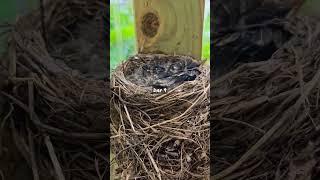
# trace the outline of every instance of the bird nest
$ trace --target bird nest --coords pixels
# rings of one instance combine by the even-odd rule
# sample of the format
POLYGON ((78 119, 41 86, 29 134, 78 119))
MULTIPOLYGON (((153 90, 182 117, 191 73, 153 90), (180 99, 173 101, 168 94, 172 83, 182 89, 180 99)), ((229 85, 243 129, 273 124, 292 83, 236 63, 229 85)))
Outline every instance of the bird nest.
POLYGON ((118 165, 117 172, 118 178, 125 179, 209 179, 209 123, 208 119, 209 109, 209 71, 207 65, 200 63, 189 57, 183 56, 174 56, 154 54, 150 55, 139 54, 130 58, 116 69, 113 73, 111 80, 112 95, 111 96, 111 141, 112 151, 115 157, 114 162, 118 165))
POLYGON ((276 51, 268 61, 254 62, 244 64, 227 74, 211 82, 211 98, 210 115, 212 119, 211 124, 214 130, 212 136, 213 147, 212 152, 212 163, 213 179, 319 179, 319 165, 320 159, 319 154, 320 138, 319 140, 320 118, 320 95, 320 42, 319 21, 305 17, 296 17, 288 20, 284 23, 285 28, 292 33, 292 38, 276 51))
POLYGON ((5 65, 8 71, 8 84, 4 87, 1 95, 6 98, 7 102, 4 110, 6 113, 0 127, 10 129, 12 140, 32 171, 33 179, 105 179, 108 175, 108 153, 109 145, 107 139, 108 126, 106 122, 108 117, 107 100, 107 68, 104 63, 107 58, 105 44, 107 32, 102 32, 106 19, 105 11, 107 4, 101 0, 84 0, 80 1, 74 0, 67 1, 59 0, 48 1, 44 7, 18 19, 16 23, 12 26, 9 34, 8 61, 5 65), (91 69, 86 69, 88 62, 102 63, 94 66, 103 68, 103 70, 91 69), (95 35, 90 38, 87 34, 95 35), (89 32, 96 29, 98 32, 89 32))

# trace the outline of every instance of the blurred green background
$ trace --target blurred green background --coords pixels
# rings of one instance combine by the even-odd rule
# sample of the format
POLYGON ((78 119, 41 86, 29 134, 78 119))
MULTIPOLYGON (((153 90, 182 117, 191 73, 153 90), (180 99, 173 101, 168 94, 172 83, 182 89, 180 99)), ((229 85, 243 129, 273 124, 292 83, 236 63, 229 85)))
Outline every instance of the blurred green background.
MULTIPOLYGON (((133 9, 132 0, 110 0, 110 10, 111 8, 110 15, 110 68, 113 69, 120 63, 124 60, 128 58, 127 57, 136 53, 135 45, 136 46, 135 34, 133 9)), ((203 34, 202 57, 203 59, 207 59, 209 62, 210 56, 210 0, 206 0, 205 9, 204 30, 203 34)))
MULTIPOLYGON (((110 25, 111 26, 110 33, 111 56, 110 63, 111 69, 113 69, 122 61, 128 58, 128 56, 132 55, 136 53, 135 48, 135 39, 134 22, 132 0, 111 0, 110 25)), ((7 22, 13 23, 18 13, 21 15, 29 11, 38 7, 39 0, 0 0, 0 23, 7 22)), ((205 0, 206 3, 205 8, 205 13, 204 28, 203 37, 202 58, 209 60, 210 58, 210 0, 205 0)), ((320 2, 319 0, 307 0, 304 5, 302 9, 303 12, 309 12, 306 14, 311 14, 316 15, 320 17, 318 9, 320 2)), ((6 41, 4 37, 0 36, 0 53, 4 51, 6 45, 6 41)), ((3 29, 4 28, 0 28, 0 35, 3 29)))
MULTIPOLYGON (((132 0, 111 0, 110 3, 110 45, 110 66, 112 70, 122 61, 126 59, 131 55, 136 53, 135 49, 136 43, 135 38, 134 21, 132 0)), ((7 22, 13 23, 17 15, 17 14, 22 15, 27 12, 38 7, 39 0, 0 0, 0 23, 7 22)), ((205 16, 203 37, 202 58, 210 60, 210 0, 206 0, 205 12, 205 16)), ((0 39, 0 53, 5 50, 6 42, 5 38, 1 36, 0 39)), ((0 34, 4 30, 0 28, 0 34)))
MULTIPOLYGON (((29 12, 29 11, 34 9, 37 8, 39 0, 0 0, 0 24, 7 23, 13 23, 18 15, 22 15, 25 13, 29 12)), ((0 36, 0 55, 5 50, 6 44, 6 37, 2 36, 0 36)), ((0 27, 0 35, 5 29, 0 27)))

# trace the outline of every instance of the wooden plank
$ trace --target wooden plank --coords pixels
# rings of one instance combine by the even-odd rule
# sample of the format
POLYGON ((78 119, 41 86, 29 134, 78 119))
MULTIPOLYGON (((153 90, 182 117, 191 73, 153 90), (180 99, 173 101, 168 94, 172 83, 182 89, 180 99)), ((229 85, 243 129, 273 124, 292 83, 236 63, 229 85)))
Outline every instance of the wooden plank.
POLYGON ((198 59, 201 58, 204 11, 204 7, 205 3, 204 0, 133 0, 134 7, 137 47, 138 53, 159 53, 183 55, 188 55, 198 59))

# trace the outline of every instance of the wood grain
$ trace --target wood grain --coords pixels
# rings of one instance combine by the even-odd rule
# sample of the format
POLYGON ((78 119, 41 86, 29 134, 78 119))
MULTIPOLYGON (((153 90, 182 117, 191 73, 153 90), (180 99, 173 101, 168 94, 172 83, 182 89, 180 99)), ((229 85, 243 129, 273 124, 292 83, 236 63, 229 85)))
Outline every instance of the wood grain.
POLYGON ((137 40, 137 49, 139 53, 158 53, 182 55, 188 55, 198 59, 202 58, 201 57, 204 10, 205 0, 134 0, 135 23, 137 40))

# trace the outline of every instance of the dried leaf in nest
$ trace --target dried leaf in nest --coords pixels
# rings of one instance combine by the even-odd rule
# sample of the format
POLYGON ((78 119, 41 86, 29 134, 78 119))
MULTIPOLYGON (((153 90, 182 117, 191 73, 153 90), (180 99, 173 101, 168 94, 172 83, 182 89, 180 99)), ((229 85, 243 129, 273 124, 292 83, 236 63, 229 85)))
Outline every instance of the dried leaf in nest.
POLYGON ((153 54, 151 55, 137 55, 120 65, 113 73, 111 81, 112 89, 111 112, 112 140, 112 151, 116 155, 115 160, 119 166, 118 169, 122 174, 122 179, 128 178, 159 179, 209 179, 209 124, 208 120, 209 106, 209 74, 208 67, 188 57, 182 56, 174 56, 153 54), (166 92, 156 93, 152 89, 160 80, 168 89, 166 92), (177 78, 177 76, 182 75, 188 76, 193 71, 199 72, 194 79, 185 79, 177 78), (144 72, 143 66, 148 66, 148 72, 144 72), (170 68, 177 65, 180 68, 170 68), (172 79, 177 80, 170 84, 172 79), (151 73, 145 75, 142 73, 151 73))

